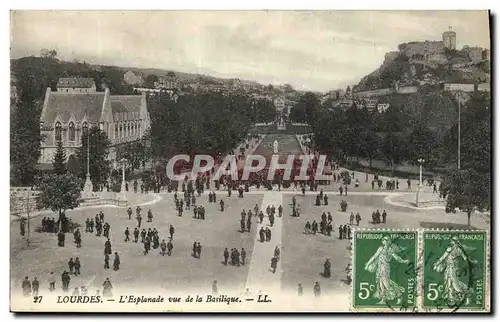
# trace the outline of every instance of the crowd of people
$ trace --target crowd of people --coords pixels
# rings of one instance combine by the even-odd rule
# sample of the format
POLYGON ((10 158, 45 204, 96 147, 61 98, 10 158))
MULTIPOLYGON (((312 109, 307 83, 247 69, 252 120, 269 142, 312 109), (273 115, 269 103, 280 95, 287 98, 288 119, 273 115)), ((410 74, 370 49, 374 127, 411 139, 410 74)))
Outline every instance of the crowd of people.
POLYGON ((226 265, 227 267, 229 256, 230 258, 230 265, 240 267, 240 265, 245 265, 246 261, 246 258, 247 254, 245 249, 243 247, 239 252, 237 248, 232 248, 230 253, 227 248, 227 246, 224 250, 223 254, 224 260, 224 265, 226 265))
POLYGON ((387 219, 387 215, 386 210, 383 210, 382 215, 378 209, 377 210, 372 212, 372 223, 377 224, 383 223, 385 224, 387 219))

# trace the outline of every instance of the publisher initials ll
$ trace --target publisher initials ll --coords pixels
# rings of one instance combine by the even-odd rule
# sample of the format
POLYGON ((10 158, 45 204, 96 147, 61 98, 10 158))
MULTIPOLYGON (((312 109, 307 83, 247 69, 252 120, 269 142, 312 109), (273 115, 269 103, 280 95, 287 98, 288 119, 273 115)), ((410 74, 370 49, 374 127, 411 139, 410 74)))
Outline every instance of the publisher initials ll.
POLYGON ((258 295, 258 299, 257 302, 270 302, 272 301, 267 299, 267 295, 258 295))

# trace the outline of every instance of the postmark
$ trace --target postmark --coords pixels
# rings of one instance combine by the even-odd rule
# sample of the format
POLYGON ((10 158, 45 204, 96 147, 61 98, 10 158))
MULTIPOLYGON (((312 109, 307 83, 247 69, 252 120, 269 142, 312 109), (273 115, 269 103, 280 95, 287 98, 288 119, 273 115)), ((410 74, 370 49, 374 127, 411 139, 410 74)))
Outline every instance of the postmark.
POLYGON ((422 242, 423 253, 422 260, 422 308, 426 310, 447 311, 467 310, 482 311, 487 309, 486 291, 487 287, 487 263, 488 235, 487 231, 445 231, 423 231, 422 242))
POLYGON ((355 230, 353 241, 353 278, 351 302, 351 309, 357 311, 361 310, 372 311, 400 311, 399 307, 409 311, 417 307, 417 282, 418 230, 355 230))

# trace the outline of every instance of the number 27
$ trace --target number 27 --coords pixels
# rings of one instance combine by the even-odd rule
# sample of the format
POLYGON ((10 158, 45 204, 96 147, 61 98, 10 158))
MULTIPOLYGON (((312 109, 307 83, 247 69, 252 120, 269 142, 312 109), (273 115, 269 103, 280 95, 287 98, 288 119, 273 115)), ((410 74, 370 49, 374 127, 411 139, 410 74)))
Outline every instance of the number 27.
POLYGON ((41 303, 43 298, 43 296, 35 296, 34 299, 33 303, 41 303))

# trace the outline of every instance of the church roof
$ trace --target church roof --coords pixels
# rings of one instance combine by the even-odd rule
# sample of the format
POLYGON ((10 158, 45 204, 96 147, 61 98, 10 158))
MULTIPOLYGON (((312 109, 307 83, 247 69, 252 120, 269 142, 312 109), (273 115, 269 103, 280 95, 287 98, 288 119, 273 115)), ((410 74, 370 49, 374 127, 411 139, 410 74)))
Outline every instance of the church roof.
POLYGON ((67 123, 72 115, 78 123, 83 120, 84 116, 87 116, 88 121, 92 123, 98 123, 100 119, 105 97, 105 92, 83 93, 66 93, 50 92, 47 93, 48 97, 40 120, 46 124, 52 124, 58 115, 62 123, 67 123))
POLYGON ((95 84, 93 79, 91 78, 87 78, 71 77, 69 78, 59 78, 59 80, 57 86, 59 88, 68 88, 66 87, 73 88, 90 88, 95 84))
POLYGON ((120 112, 139 112, 140 110, 142 99, 142 95, 112 95, 110 97, 113 113, 120 112))
POLYGON ((125 120, 123 119, 137 114, 137 118, 140 114, 140 109, 142 101, 142 95, 115 95, 111 96, 110 95, 111 107, 113 115, 113 119, 116 121, 125 120))

